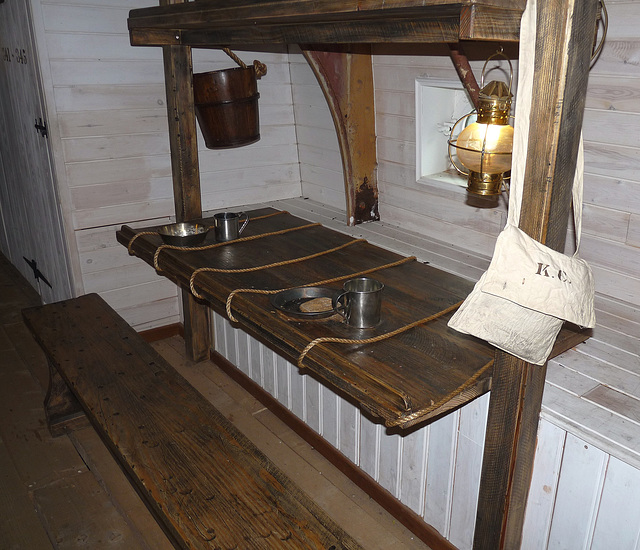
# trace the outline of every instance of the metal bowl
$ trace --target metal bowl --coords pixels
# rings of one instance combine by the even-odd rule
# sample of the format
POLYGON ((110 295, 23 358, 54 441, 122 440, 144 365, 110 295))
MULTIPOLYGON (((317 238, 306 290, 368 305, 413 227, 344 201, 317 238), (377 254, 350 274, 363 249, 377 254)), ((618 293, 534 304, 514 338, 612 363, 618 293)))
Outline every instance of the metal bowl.
POLYGON ((194 246, 203 242, 209 230, 208 226, 201 224, 189 222, 182 222, 167 225, 160 227, 157 232, 166 244, 177 246, 194 246))

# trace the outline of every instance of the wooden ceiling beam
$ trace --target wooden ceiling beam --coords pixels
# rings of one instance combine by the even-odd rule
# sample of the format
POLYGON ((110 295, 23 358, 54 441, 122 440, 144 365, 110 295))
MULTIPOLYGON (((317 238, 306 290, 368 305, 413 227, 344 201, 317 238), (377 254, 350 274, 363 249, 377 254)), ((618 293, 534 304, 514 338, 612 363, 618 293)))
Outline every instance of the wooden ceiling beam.
POLYGON ((441 1, 437 4, 414 0, 400 3, 388 2, 382 7, 373 2, 359 2, 357 7, 338 1, 311 2, 304 0, 294 3, 284 0, 275 2, 241 3, 230 6, 214 2, 194 2, 181 5, 179 10, 172 6, 131 10, 128 22, 132 46, 175 45, 206 46, 287 43, 310 43, 314 44, 412 42, 429 43, 455 42, 461 39, 474 40, 518 41, 519 21, 525 4, 524 0, 515 0, 507 5, 501 0, 486 3, 441 1))

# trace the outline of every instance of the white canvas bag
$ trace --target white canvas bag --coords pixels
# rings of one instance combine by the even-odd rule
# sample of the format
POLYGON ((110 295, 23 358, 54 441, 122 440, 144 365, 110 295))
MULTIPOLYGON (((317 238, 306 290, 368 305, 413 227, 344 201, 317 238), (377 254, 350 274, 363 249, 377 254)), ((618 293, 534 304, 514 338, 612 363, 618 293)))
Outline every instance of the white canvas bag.
MULTIPOLYGON (((536 13, 534 0, 529 0, 522 18, 519 69, 519 95, 516 107, 512 174, 507 225, 499 237, 490 267, 449 322, 451 328, 483 339, 499 348, 533 364, 544 364, 550 353, 564 319, 590 328, 596 323, 593 308, 594 287, 592 275, 588 265, 575 254, 572 258, 552 250, 531 238, 518 228, 525 168, 533 76, 536 13)), ((576 242, 578 247, 581 229, 583 159, 581 139, 573 190, 576 242)))
POLYGON ((576 238, 576 253, 572 256, 568 256, 549 248, 533 239, 516 226, 510 216, 507 225, 498 238, 492 260, 481 288, 482 292, 505 298, 522 306, 569 321, 582 327, 595 327, 594 296, 595 290, 592 272, 587 262, 578 256, 581 227, 582 189, 582 142, 578 157, 578 167, 574 183, 573 204, 576 238))

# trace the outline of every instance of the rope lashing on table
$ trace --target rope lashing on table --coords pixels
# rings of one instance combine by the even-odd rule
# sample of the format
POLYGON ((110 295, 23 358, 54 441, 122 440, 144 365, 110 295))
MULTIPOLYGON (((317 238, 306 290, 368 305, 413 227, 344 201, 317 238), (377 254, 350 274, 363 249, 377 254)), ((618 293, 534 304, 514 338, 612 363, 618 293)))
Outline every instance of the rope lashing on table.
POLYGON ((130 256, 134 256, 134 253, 132 249, 133 242, 138 238, 144 236, 159 236, 159 233, 156 231, 142 231, 144 232, 137 233, 132 237, 127 246, 128 252, 130 256))
MULTIPOLYGON (((459 308, 463 302, 461 301, 439 312, 384 334, 369 338, 363 339, 354 339, 331 337, 319 337, 310 342, 304 349, 298 358, 297 366, 302 369, 304 359, 313 348, 319 344, 332 343, 357 344, 367 344, 374 343, 385 340, 398 335, 418 326, 439 318, 459 308)), ((409 396, 405 393, 398 390, 389 384, 377 378, 369 373, 364 369, 359 368, 354 364, 352 365, 359 370, 361 375, 391 392, 399 396, 403 402, 404 411, 411 411, 413 407, 409 396)), ((411 414, 408 418, 411 420, 411 414)))
MULTIPOLYGON (((224 246, 227 246, 241 242, 251 241, 271 236, 280 235, 295 231, 312 227, 320 226, 320 223, 314 223, 261 234, 234 239, 230 241, 221 242, 201 247, 177 247, 178 249, 184 249, 190 251, 195 251, 208 250, 224 246)), ((169 249, 175 249, 176 247, 171 245, 161 245, 156 251, 154 255, 154 267, 158 272, 162 271, 158 263, 159 254, 162 250, 169 249)), ((210 270, 214 271, 218 268, 201 268, 195 272, 202 270, 210 270)), ((222 270, 223 272, 227 272, 229 270, 222 270)))
POLYGON ((387 333, 374 337, 363 339, 354 339, 331 337, 319 337, 310 342, 303 350, 298 359, 297 364, 299 368, 303 368, 302 362, 312 348, 319 344, 328 343, 363 344, 375 343, 392 337, 407 331, 418 326, 439 318, 459 308, 463 301, 461 301, 432 315, 416 321, 387 333))
MULTIPOLYGON (((195 285, 195 278, 198 274, 203 272, 226 273, 247 273, 291 264, 301 262, 319 257, 342 249, 357 243, 366 242, 366 239, 354 239, 343 244, 333 248, 305 256, 264 265, 245 268, 232 269, 205 267, 197 269, 192 273, 190 280, 190 287, 192 294, 197 298, 202 299, 205 298, 196 292, 195 285)), ((322 225, 320 224, 311 224, 314 225, 322 225)))
POLYGON ((239 322, 232 314, 231 305, 233 298, 240 293, 248 293, 264 295, 269 295, 276 294, 284 290, 288 290, 292 288, 298 288, 299 286, 312 287, 328 284, 345 280, 355 277, 366 275, 374 272, 404 264, 405 263, 416 260, 416 256, 411 256, 391 263, 348 274, 319 281, 296 286, 283 289, 267 290, 251 288, 237 289, 232 291, 229 295, 226 302, 226 312, 229 319, 233 322, 239 322))
MULTIPOLYGON (((436 411, 451 400, 457 395, 463 393, 468 388, 475 384, 479 377, 485 373, 490 368, 494 365, 494 359, 492 359, 484 365, 471 377, 467 379, 463 385, 459 386, 456 390, 429 407, 429 411, 436 411)), ((412 414, 404 416, 401 419, 403 428, 408 428, 420 421, 426 413, 425 411, 417 411, 412 414)))
MULTIPOLYGON (((213 247, 221 243, 216 243, 216 245, 206 245, 202 247, 198 247, 170 245, 161 245, 159 248, 165 249, 170 248, 170 249, 190 251, 205 250, 210 247, 213 247)), ((136 234, 132 237, 127 246, 129 255, 134 255, 132 248, 133 243, 138 237, 152 235, 159 236, 158 231, 145 231, 136 234)), ((249 219, 249 221, 256 221, 284 214, 289 214, 289 212, 285 210, 254 217, 249 219)), ((208 230, 214 228, 214 226, 208 226, 208 230)), ((155 258, 154 263, 155 265, 155 258)))

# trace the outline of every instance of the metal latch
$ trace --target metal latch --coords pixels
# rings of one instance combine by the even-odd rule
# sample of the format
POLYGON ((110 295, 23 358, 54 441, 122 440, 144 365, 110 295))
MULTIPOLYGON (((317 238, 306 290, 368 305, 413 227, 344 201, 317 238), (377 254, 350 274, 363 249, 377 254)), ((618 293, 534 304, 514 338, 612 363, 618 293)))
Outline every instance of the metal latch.
POLYGON ((42 118, 39 118, 35 120, 35 128, 41 133, 42 137, 48 137, 48 132, 46 124, 46 121, 43 121, 42 118))

